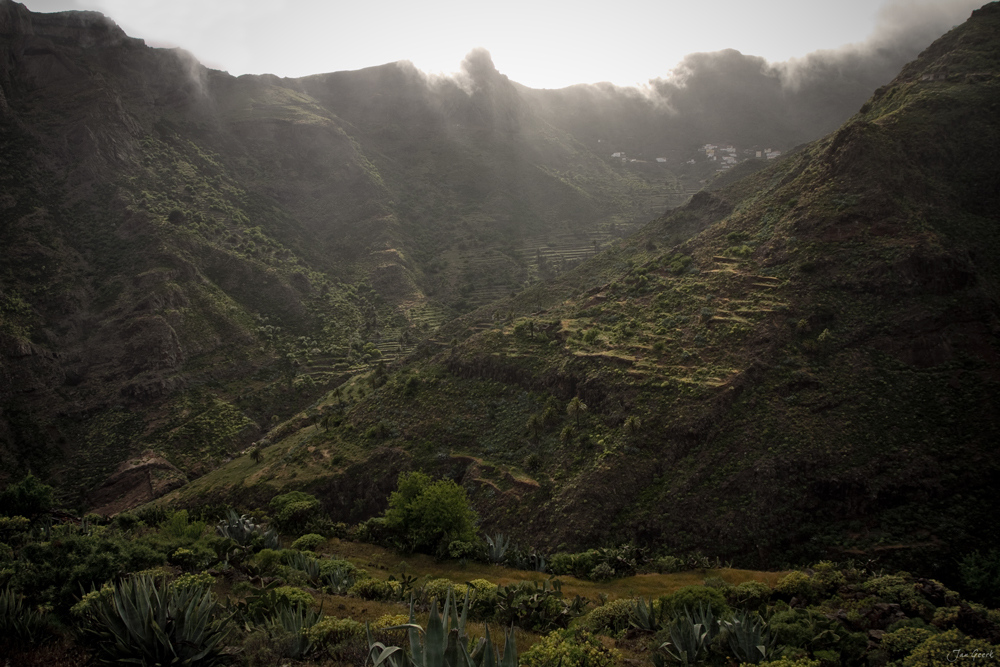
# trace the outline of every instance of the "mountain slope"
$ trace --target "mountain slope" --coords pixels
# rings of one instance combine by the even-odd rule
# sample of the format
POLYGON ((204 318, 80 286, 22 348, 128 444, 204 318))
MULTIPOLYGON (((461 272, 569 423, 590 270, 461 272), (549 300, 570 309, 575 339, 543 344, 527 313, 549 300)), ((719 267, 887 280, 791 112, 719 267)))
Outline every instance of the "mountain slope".
POLYGON ((465 316, 441 329, 442 347, 426 344, 395 375, 376 374, 319 403, 340 426, 280 430, 260 467, 243 458, 172 497, 260 497, 291 483, 320 492, 334 517, 358 521, 381 508, 399 470, 422 467, 462 480, 489 524, 551 549, 630 539, 679 551, 700 550, 770 567, 801 557, 875 555, 927 570, 948 567, 955 555, 997 543, 981 529, 992 522, 998 482, 995 435, 998 431, 998 183, 996 112, 1000 93, 1000 4, 991 3, 929 47, 837 132, 728 187, 701 194, 624 241, 557 279, 465 316), (677 247, 671 239, 701 231, 677 247))
POLYGON ((0 172, 4 271, 0 279, 0 456, 5 471, 49 471, 74 494, 83 494, 128 457, 153 448, 181 469, 171 483, 200 474, 252 442, 272 422, 313 401, 316 384, 335 386, 381 358, 393 359, 451 315, 508 294, 536 277, 562 268, 668 203, 685 197, 662 168, 653 179, 617 170, 525 110, 515 90, 483 53, 469 59, 468 91, 451 80, 434 86, 406 64, 292 80, 266 76, 234 77, 204 68, 182 51, 147 48, 97 12, 31 13, 14 1, 0 1, 0 172))

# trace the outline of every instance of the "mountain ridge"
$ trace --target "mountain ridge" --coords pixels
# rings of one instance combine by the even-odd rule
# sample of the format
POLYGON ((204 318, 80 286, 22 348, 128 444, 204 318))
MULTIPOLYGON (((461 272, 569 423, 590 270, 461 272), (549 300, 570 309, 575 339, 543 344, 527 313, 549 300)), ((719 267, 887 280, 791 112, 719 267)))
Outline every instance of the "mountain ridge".
POLYGON ((246 501, 288 484, 316 491, 336 519, 355 522, 380 511, 396 474, 411 468, 431 469, 462 483, 484 515, 484 523, 551 550, 630 540, 679 552, 702 550, 762 566, 815 557, 873 557, 938 572, 957 554, 994 544, 976 528, 989 523, 997 476, 991 433, 996 433, 997 334, 1000 330, 995 256, 998 170, 994 161, 976 159, 995 146, 1000 5, 992 2, 922 53, 838 131, 735 183, 695 197, 589 261, 547 283, 463 316, 439 332, 451 345, 428 347, 394 375, 369 377, 373 391, 345 407, 333 396, 316 408, 342 417, 336 428, 307 427, 264 449, 265 461, 245 484, 231 479, 232 472, 255 468, 242 460, 167 498, 182 502, 198 494, 246 501), (590 409, 572 416, 571 399, 581 399, 590 409), (679 229, 691 239, 674 244, 679 229))

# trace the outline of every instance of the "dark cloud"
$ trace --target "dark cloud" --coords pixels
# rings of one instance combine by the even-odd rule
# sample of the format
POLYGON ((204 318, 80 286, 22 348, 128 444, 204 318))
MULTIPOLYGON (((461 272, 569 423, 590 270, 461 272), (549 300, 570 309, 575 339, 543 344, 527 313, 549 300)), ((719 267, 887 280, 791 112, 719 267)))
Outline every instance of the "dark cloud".
POLYGON ((672 123, 683 133, 700 139, 789 145, 816 138, 833 130, 857 110, 878 87, 892 80, 902 67, 948 29, 965 20, 978 3, 967 0, 951 0, 943 3, 897 2, 884 8, 874 32, 867 41, 834 50, 817 51, 802 58, 773 64, 757 56, 745 55, 733 50, 688 55, 666 78, 651 81, 651 88, 673 114, 672 123))

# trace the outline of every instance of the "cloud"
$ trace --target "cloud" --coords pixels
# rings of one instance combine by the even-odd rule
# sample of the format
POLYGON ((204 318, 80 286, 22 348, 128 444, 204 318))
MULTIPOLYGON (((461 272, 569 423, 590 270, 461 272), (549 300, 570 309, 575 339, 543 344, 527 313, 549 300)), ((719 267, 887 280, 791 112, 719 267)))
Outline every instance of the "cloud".
POLYGON ((837 49, 812 52, 804 57, 776 63, 732 50, 690 54, 664 78, 651 81, 651 87, 671 111, 676 130, 710 140, 792 144, 814 139, 833 130, 858 109, 878 87, 892 80, 902 67, 951 27, 964 21, 979 3, 968 0, 948 0, 944 2, 918 2, 910 0, 891 3, 882 10, 876 28, 866 41, 837 49))

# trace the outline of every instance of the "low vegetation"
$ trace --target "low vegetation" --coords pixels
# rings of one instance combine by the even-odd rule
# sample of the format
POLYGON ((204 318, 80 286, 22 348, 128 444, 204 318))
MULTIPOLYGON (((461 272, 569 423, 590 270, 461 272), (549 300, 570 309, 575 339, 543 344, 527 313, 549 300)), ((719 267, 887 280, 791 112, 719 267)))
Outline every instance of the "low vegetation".
MULTIPOLYGON (((16 665, 44 654, 63 664, 221 664, 262 665, 290 659, 305 665, 333 664, 406 666, 623 665, 639 659, 657 665, 867 665, 889 667, 943 664, 954 651, 982 656, 1000 650, 1000 612, 964 597, 937 581, 901 573, 876 572, 854 563, 823 563, 784 573, 743 572, 715 566, 705 558, 650 554, 630 546, 537 558, 531 570, 514 569, 519 557, 504 534, 485 535, 475 532, 476 514, 452 483, 411 474, 401 475, 385 518, 404 511, 400 529, 383 531, 379 540, 394 549, 358 541, 376 535, 371 521, 343 530, 328 521, 324 532, 276 534, 264 509, 172 511, 149 508, 108 521, 97 517, 54 521, 50 513, 0 517, 0 644, 16 665), (457 559, 438 547, 464 537, 463 555, 457 559), (407 535, 432 535, 431 541, 410 542, 407 535), (413 544, 424 546, 431 556, 413 553, 413 544), (593 574, 603 565, 615 573, 593 574)), ((298 491, 266 507, 280 510, 298 503, 318 508, 318 498, 298 491)), ((39 498, 48 497, 45 485, 27 482, 39 498)), ((308 525, 324 524, 321 510, 312 510, 308 525)))

